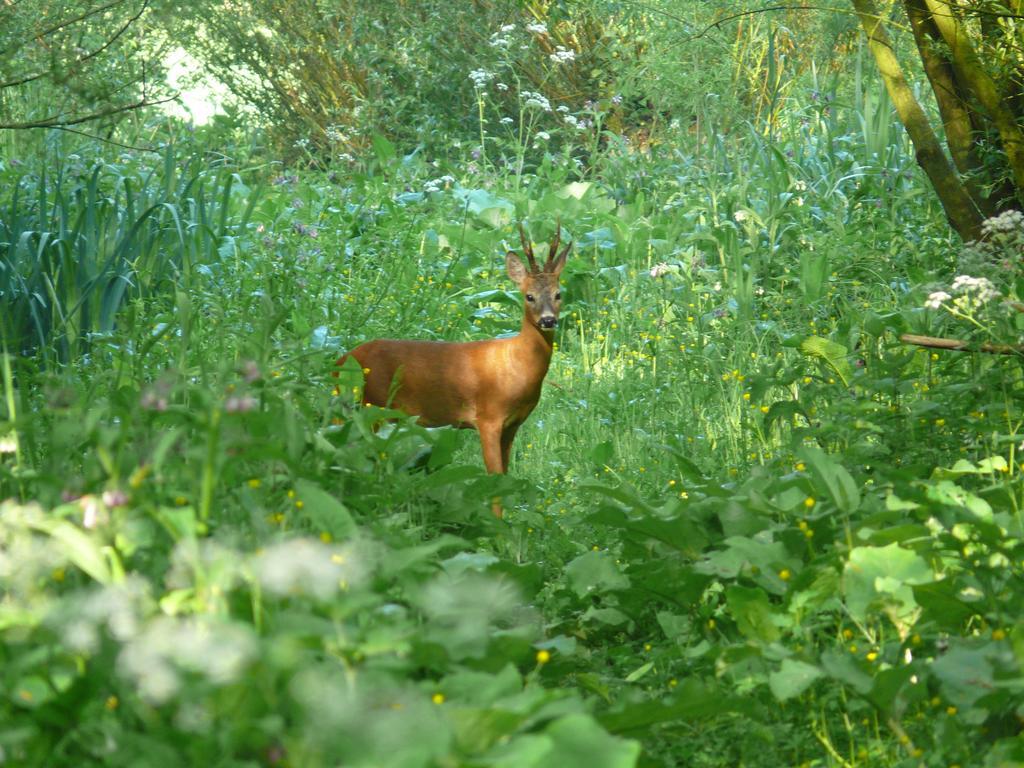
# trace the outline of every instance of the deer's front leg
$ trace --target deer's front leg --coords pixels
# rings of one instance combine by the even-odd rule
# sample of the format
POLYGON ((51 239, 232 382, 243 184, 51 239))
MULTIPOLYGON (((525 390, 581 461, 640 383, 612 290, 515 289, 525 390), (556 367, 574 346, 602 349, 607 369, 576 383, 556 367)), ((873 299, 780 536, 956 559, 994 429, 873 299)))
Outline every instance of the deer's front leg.
POLYGON ((511 448, 514 438, 520 425, 519 423, 506 426, 501 434, 501 453, 503 472, 507 473, 509 469, 511 448))

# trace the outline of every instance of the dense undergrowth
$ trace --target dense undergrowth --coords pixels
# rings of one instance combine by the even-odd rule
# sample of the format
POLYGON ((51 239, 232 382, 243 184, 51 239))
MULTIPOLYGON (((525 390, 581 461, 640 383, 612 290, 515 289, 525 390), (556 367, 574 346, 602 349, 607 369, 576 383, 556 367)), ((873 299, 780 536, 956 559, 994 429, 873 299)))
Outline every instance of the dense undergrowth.
POLYGON ((62 162, 0 157, 0 285, 4 294, 0 510, 0 763, 13 765, 772 766, 1008 765, 1024 760, 1017 732, 1023 694, 1020 356, 916 349, 897 341, 902 332, 1016 344, 1019 317, 991 294, 1017 300, 1022 221, 1012 216, 990 223, 988 241, 965 248, 951 237, 879 90, 842 103, 814 98, 780 116, 770 141, 753 129, 707 138, 669 131, 642 152, 623 137, 571 133, 602 110, 594 104, 546 151, 532 112, 453 160, 403 154, 380 136, 366 155, 323 173, 210 155, 184 140, 161 156, 54 147, 62 162), (543 400, 517 439, 510 477, 486 476, 474 432, 428 431, 405 419, 376 431, 382 412, 358 406, 358 382, 330 376, 337 353, 373 336, 478 339, 515 330, 521 310, 501 267, 521 219, 540 243, 560 224, 575 245, 563 277, 566 300, 543 400), (495 492, 507 499, 503 522, 486 512, 495 492), (975 283, 953 282, 969 264, 975 283))

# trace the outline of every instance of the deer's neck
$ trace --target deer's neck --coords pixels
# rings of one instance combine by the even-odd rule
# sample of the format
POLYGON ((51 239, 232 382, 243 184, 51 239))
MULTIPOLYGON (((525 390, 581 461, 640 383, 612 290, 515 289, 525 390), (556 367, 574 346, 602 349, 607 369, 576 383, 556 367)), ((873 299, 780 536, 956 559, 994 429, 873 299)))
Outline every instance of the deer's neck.
POLYGON ((530 319, 525 311, 520 332, 516 338, 520 347, 526 351, 542 358, 545 364, 545 373, 547 364, 550 360, 552 354, 554 342, 554 330, 543 330, 536 326, 530 319))

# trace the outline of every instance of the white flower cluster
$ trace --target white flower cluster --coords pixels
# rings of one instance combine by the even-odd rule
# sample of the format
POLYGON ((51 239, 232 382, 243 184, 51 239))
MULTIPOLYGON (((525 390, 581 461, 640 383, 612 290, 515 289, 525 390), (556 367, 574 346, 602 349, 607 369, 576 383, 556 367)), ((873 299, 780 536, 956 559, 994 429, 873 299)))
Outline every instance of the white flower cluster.
POLYGON ((483 69, 478 69, 470 72, 469 77, 473 82, 475 88, 482 88, 495 77, 494 73, 488 71, 483 69))
POLYGON ((1009 210, 997 216, 990 218, 984 221, 982 225, 982 233, 986 235, 991 235, 1003 233, 1010 233, 1024 230, 1024 214, 1016 210, 1009 210))
POLYGON ((455 177, 446 174, 436 179, 428 180, 424 185, 424 192, 429 193, 437 192, 447 188, 455 183, 455 177))
POLYGON ((342 126, 336 125, 329 125, 325 130, 325 134, 328 140, 334 142, 341 142, 345 140, 345 136, 342 129, 342 126))
POLYGON ((314 539, 298 538, 279 543, 265 550, 256 560, 255 569, 263 588, 269 593, 284 597, 307 595, 323 600, 330 598, 340 590, 363 578, 365 570, 365 558, 357 553, 352 545, 341 547, 328 545, 314 539))
POLYGON ((489 42, 490 46, 498 48, 509 48, 512 42, 508 35, 515 31, 516 27, 513 23, 501 27, 499 31, 491 35, 489 42))
POLYGON ((550 102, 543 94, 531 91, 524 91, 520 94, 526 108, 537 108, 549 113, 552 110, 550 102))
POLYGON ((141 579, 130 578, 121 584, 108 586, 98 590, 77 601, 62 630, 64 639, 70 649, 82 653, 92 654, 98 649, 103 629, 119 642, 127 642, 138 634, 144 608, 148 600, 148 584, 141 579))
POLYGON ((965 275, 959 275, 954 280, 951 287, 952 292, 959 295, 956 299, 945 291, 940 290, 930 293, 925 303, 925 307, 931 309, 939 309, 952 299, 955 309, 963 312, 968 313, 1001 296, 995 286, 988 278, 965 275))
POLYGON ((548 30, 545 24, 541 23, 532 23, 527 25, 526 26, 526 30, 531 33, 541 35, 548 35, 548 30))
POLYGON ((576 55, 574 51, 567 49, 562 46, 557 46, 555 52, 549 55, 549 59, 556 64, 563 64, 575 61, 576 55))
POLYGON ((952 285, 952 290, 956 292, 967 294, 973 294, 979 303, 984 303, 997 298, 1001 295, 994 285, 988 278, 982 277, 973 277, 966 275, 960 275, 955 278, 952 285))
POLYGON ((257 653, 257 642, 250 629, 241 625, 196 618, 180 619, 167 616, 160 616, 148 624, 146 628, 125 645, 118 657, 119 672, 135 683, 141 696, 152 704, 158 705, 167 701, 177 693, 182 684, 182 674, 200 674, 216 685, 224 685, 236 681, 257 653))

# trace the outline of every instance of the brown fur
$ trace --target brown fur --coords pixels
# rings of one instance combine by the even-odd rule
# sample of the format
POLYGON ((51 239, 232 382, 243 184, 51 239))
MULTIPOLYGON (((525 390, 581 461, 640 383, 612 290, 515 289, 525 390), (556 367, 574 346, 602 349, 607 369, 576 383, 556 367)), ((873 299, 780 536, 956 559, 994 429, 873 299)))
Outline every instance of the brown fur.
MULTIPOLYGON (((490 473, 507 473, 512 442, 517 431, 536 406, 552 355, 554 330, 560 308, 559 279, 571 243, 558 253, 558 234, 553 240, 543 269, 535 264, 532 249, 523 235, 524 251, 530 264, 529 271, 513 251, 506 256, 507 272, 524 294, 524 312, 520 334, 507 338, 458 343, 431 341, 381 339, 361 344, 337 361, 340 366, 351 355, 364 369, 363 403, 393 407, 419 417, 420 423, 432 427, 447 425, 478 429, 485 466, 490 473)), ((492 510, 501 517, 501 505, 495 500, 492 510)))

